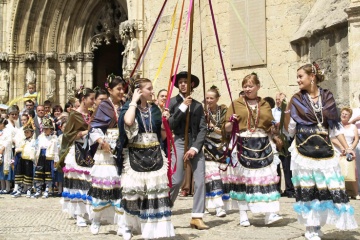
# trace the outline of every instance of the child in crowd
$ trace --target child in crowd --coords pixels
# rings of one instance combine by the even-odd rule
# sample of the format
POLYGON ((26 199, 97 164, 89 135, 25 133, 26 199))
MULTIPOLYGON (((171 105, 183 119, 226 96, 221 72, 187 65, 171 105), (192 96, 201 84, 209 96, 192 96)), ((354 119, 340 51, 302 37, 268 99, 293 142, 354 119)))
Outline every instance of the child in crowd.
POLYGON ((52 120, 48 118, 43 118, 43 133, 41 133, 36 141, 37 142, 36 147, 36 158, 37 162, 35 170, 34 178, 36 193, 31 197, 36 198, 40 197, 42 190, 41 188, 44 183, 45 185, 45 191, 43 194, 43 198, 48 198, 50 189, 52 182, 53 176, 54 162, 57 162, 59 158, 58 153, 58 141, 57 136, 53 134, 54 132, 54 128, 52 120))
POLYGON ((30 118, 27 123, 23 125, 23 129, 24 135, 21 140, 16 143, 15 151, 17 156, 19 160, 16 167, 15 172, 15 184, 19 184, 16 193, 11 196, 16 198, 21 196, 22 192, 26 190, 26 197, 31 198, 31 190, 33 183, 33 168, 34 170, 33 161, 35 158, 35 140, 33 137, 35 126, 32 118, 30 118))
POLYGON ((29 99, 33 101, 35 105, 36 108, 38 104, 37 99, 38 101, 37 97, 38 99, 38 93, 36 91, 36 87, 35 83, 29 83, 27 86, 27 91, 24 95, 24 98, 25 100, 29 99))

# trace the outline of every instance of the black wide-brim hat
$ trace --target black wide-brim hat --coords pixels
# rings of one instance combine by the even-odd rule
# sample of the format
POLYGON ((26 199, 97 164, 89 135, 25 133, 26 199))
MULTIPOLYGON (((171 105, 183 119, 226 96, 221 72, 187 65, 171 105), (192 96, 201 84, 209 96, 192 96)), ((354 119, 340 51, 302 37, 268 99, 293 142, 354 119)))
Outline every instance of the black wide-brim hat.
MULTIPOLYGON (((176 75, 176 79, 174 85, 177 89, 178 87, 178 81, 182 78, 188 79, 187 78, 188 72, 184 71, 181 72, 177 74, 176 75)), ((191 74, 191 82, 195 83, 193 84, 195 85, 191 88, 195 88, 198 87, 200 80, 199 82, 199 78, 194 75, 191 74)), ((172 76, 171 79, 172 80, 174 76, 172 76)))

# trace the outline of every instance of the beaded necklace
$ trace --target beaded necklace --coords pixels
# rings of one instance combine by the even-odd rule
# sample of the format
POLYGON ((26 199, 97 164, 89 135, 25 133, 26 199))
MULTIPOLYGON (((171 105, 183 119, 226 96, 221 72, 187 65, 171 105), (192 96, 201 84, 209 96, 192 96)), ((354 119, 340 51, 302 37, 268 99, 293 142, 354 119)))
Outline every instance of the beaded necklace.
POLYGON ((251 109, 247 100, 247 98, 245 98, 245 102, 247 109, 248 113, 247 126, 248 130, 253 133, 256 129, 258 125, 259 121, 260 113, 260 100, 259 102, 257 98, 257 105, 256 105, 254 110, 251 109))
POLYGON ((91 119, 90 113, 85 114, 81 113, 84 120, 87 124, 89 124, 91 119))
POLYGON ((210 112, 211 113, 210 116, 211 119, 209 120, 212 120, 215 124, 213 125, 216 126, 219 124, 220 120, 220 118, 221 110, 219 106, 218 105, 215 113, 213 113, 212 112, 209 107, 208 112, 210 112), (215 114, 215 118, 214 116, 215 114))
POLYGON ((138 106, 138 107, 141 117, 142 122, 146 133, 151 133, 153 132, 152 125, 152 121, 151 112, 147 104, 146 108, 141 108, 141 106, 138 106), (148 118, 149 126, 149 128, 148 129, 146 123, 145 118, 148 118), (142 109, 146 109, 147 110, 142 110, 142 109))
POLYGON ((324 131, 323 124, 324 117, 323 116, 322 107, 323 109, 322 103, 322 99, 320 94, 319 93, 318 99, 318 103, 314 103, 310 95, 307 92, 307 95, 308 97, 312 108, 318 124, 317 125, 320 131, 324 131), (320 119, 318 117, 318 114, 320 114, 321 122, 320 119))

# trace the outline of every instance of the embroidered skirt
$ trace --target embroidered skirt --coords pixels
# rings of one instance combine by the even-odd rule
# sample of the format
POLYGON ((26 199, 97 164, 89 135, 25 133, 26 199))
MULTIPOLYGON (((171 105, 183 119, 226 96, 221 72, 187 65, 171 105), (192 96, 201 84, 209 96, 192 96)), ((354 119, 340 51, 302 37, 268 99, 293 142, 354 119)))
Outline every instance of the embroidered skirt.
POLYGON ((71 216, 78 215, 83 216, 86 214, 90 215, 91 197, 88 196, 88 191, 91 186, 90 168, 84 167, 79 166, 76 162, 75 157, 75 147, 76 146, 72 145, 64 161, 65 165, 62 170, 63 170, 64 176, 62 198, 60 202, 62 205, 62 210, 67 213, 71 216))
MULTIPOLYGON (((314 152, 310 148, 314 148, 315 152, 322 150, 317 148, 318 144, 308 144, 307 138, 297 138, 289 149, 291 153, 291 167, 293 176, 292 179, 295 189, 296 202, 294 205, 294 209, 298 215, 298 222, 306 226, 321 226, 325 224, 331 224, 342 230, 349 229, 354 229, 358 227, 354 217, 354 208, 349 203, 349 199, 345 189, 345 185, 344 178, 341 174, 339 163, 339 157, 336 153, 326 154, 330 157, 319 158, 318 154, 312 158, 307 152, 304 156, 299 150, 299 145, 308 149, 309 153, 314 152)), ((330 148, 325 151, 330 152, 330 148)), ((313 138, 315 137, 307 136, 313 138)))
POLYGON ((94 157, 95 163, 90 172, 91 178, 91 186, 89 190, 88 194, 92 199, 92 218, 100 215, 102 219, 110 223, 116 223, 121 224, 121 220, 123 213, 120 203, 121 199, 121 185, 120 178, 117 172, 117 167, 113 155, 100 149, 98 149, 94 157))
POLYGON ((122 174, 123 192, 123 198, 121 202, 125 212, 124 219, 125 225, 134 231, 142 233, 142 237, 146 239, 169 237, 175 236, 174 228, 171 222, 171 201, 169 197, 169 190, 167 173, 168 167, 167 161, 161 150, 156 134, 152 133, 144 133, 144 135, 139 134, 139 136, 133 144, 129 144, 129 148, 123 150, 124 158, 124 169, 122 174), (148 156, 143 159, 142 165, 139 156, 148 156))
POLYGON ((234 179, 232 179, 233 184, 230 196, 233 200, 237 200, 239 205, 240 210, 249 210, 255 213, 279 212, 279 202, 280 194, 278 191, 277 185, 279 181, 279 177, 277 174, 277 164, 281 161, 273 153, 273 147, 270 142, 268 136, 256 137, 243 137, 240 135, 237 140, 236 151, 234 151, 232 157, 237 158, 238 166, 234 168, 234 179))

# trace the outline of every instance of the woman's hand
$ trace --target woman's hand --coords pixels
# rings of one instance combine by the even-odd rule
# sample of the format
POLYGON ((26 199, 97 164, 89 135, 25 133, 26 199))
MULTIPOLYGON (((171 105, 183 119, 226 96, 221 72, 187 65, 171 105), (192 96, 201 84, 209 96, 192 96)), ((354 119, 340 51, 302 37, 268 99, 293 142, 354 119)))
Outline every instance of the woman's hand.
POLYGON ((169 109, 165 108, 162 114, 162 116, 166 118, 167 120, 170 116, 170 114, 169 109))
POLYGON ((136 103, 140 100, 142 93, 140 89, 138 88, 137 87, 134 91, 132 98, 132 102, 136 103))
POLYGON ((108 143, 105 141, 104 141, 101 146, 101 149, 106 152, 110 152, 111 150, 109 143, 108 143))
POLYGON ((353 161, 356 157, 356 156, 355 152, 351 149, 346 149, 346 153, 348 153, 352 155, 353 156, 352 159, 353 161))

